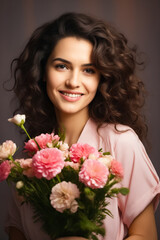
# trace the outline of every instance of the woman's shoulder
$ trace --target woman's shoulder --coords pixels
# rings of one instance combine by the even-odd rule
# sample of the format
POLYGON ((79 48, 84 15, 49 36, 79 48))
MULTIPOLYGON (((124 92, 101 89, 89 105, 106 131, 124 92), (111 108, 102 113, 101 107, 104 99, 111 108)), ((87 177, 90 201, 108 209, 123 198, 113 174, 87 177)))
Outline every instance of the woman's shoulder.
POLYGON ((118 146, 122 146, 123 148, 127 145, 131 147, 137 145, 137 143, 141 145, 140 141, 137 135, 134 131, 133 129, 126 125, 106 123, 102 124, 99 128, 97 123, 91 119, 90 118, 83 130, 79 139, 79 142, 86 143, 86 142, 91 145, 97 148, 98 147, 102 147, 105 149, 114 149, 118 146))
POLYGON ((117 142, 121 142, 123 144, 133 144, 139 142, 140 142, 138 135, 135 132, 132 128, 126 125, 120 124, 113 124, 108 123, 104 124, 100 127, 99 131, 100 137, 101 135, 103 139, 110 139, 110 141, 117 143, 117 142))

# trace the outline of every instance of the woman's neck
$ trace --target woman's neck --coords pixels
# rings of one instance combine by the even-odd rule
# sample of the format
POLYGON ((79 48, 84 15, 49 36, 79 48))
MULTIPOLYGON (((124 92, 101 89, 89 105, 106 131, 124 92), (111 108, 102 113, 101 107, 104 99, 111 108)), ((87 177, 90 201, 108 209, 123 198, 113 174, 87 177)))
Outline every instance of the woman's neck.
POLYGON ((84 127, 89 118, 88 112, 87 114, 83 114, 83 116, 80 112, 79 114, 63 114, 63 116, 59 114, 57 114, 57 118, 60 131, 65 131, 65 141, 70 147, 72 144, 77 142, 84 127))

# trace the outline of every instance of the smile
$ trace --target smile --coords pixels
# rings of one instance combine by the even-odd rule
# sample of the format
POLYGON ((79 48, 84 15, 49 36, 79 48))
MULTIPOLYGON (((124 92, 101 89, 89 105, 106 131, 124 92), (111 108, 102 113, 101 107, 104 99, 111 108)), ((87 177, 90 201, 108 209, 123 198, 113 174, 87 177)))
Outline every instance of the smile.
POLYGON ((60 91, 60 93, 64 100, 65 99, 67 101, 72 102, 77 101, 81 98, 83 94, 81 93, 76 93, 66 92, 60 91))
POLYGON ((83 94, 75 94, 63 92, 62 94, 66 96, 68 96, 72 98, 76 98, 81 96, 83 94))

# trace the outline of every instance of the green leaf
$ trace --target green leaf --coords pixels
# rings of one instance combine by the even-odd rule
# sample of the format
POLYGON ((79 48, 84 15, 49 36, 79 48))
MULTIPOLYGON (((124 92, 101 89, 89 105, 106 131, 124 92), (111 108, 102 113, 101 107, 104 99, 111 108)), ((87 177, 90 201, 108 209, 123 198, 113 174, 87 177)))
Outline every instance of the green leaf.
POLYGON ((120 191, 121 190, 117 188, 113 188, 112 190, 111 188, 111 193, 116 194, 118 194, 120 191))
POLYGON ((129 189, 127 188, 120 188, 119 191, 122 195, 127 195, 129 193, 129 189))
POLYGON ((101 147, 98 151, 98 152, 102 152, 103 150, 101 147))
POLYGON ((111 155, 110 152, 104 152, 103 155, 111 155))

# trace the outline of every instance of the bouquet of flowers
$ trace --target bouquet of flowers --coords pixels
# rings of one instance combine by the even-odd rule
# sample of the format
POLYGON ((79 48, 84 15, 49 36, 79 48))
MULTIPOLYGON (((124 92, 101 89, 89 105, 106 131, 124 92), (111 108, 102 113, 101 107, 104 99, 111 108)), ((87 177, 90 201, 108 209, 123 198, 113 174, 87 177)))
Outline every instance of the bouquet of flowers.
POLYGON ((98 234, 104 236, 105 232, 103 225, 103 221, 107 215, 112 217, 112 213, 107 208, 107 198, 116 197, 119 193, 124 195, 128 194, 128 189, 114 186, 122 180, 123 176, 123 169, 120 163, 114 159, 109 152, 103 152, 102 149, 98 150, 87 144, 82 144, 78 143, 74 144, 69 148, 68 144, 64 142, 63 136, 54 135, 53 133, 49 134, 42 134, 31 139, 24 126, 25 120, 25 115, 17 115, 8 120, 14 123, 24 130, 29 138, 28 142, 25 142, 24 149, 28 154, 28 159, 13 159, 13 156, 16 151, 16 144, 9 140, 0 145, 0 181, 7 180, 7 183, 14 182, 19 195, 22 196, 22 203, 29 203, 33 208, 35 221, 41 220, 43 230, 53 239, 60 237, 71 236, 81 236, 90 239, 97 239, 98 234))

